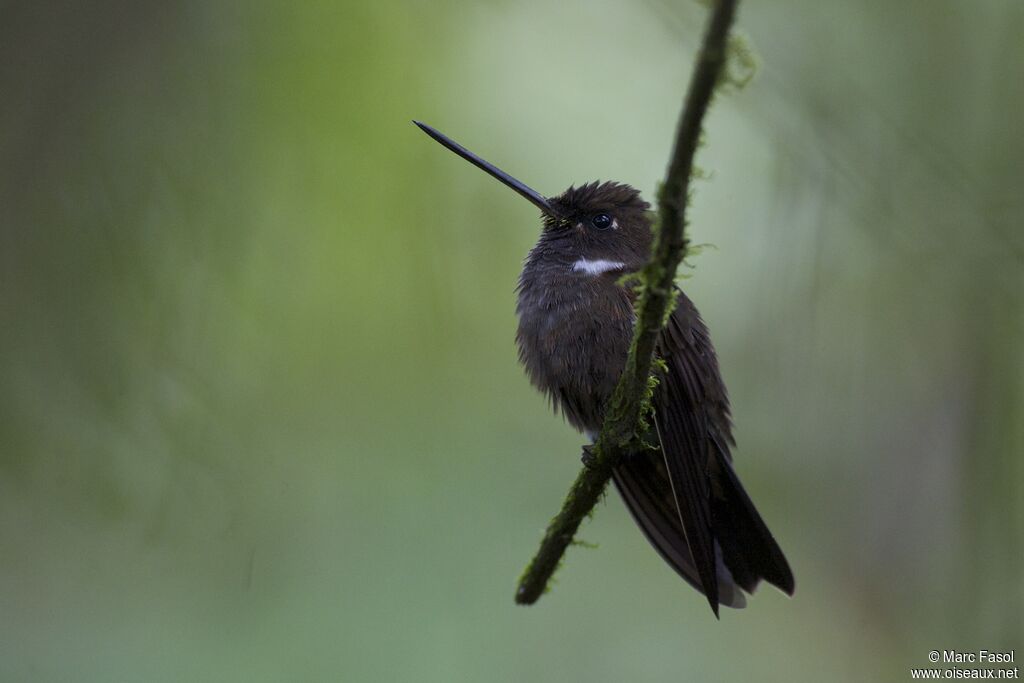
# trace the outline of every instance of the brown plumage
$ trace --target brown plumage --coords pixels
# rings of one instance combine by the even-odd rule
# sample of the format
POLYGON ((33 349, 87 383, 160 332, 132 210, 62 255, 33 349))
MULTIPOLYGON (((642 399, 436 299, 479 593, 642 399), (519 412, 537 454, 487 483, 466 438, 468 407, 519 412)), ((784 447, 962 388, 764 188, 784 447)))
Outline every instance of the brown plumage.
MULTIPOLYGON (((676 305, 656 349, 666 368, 654 397, 654 428, 649 440, 661 448, 625 460, 613 473, 614 482, 633 517, 661 556, 689 583, 703 593, 717 616, 719 604, 740 608, 762 579, 792 595, 795 585, 788 563, 736 476, 731 460, 732 431, 727 394, 707 329, 689 299, 679 291, 676 305)), ((634 188, 620 183, 590 183, 547 199, 431 128, 417 124, 438 141, 516 190, 542 210, 543 231, 527 258, 519 280, 517 345, 520 359, 530 379, 575 428, 592 436, 600 430, 605 406, 625 365, 634 319, 632 292, 621 282, 623 275, 640 269, 649 257, 651 238, 649 206, 634 188)))
MULTIPOLYGON (((740 608, 745 602, 741 589, 751 593, 762 578, 791 594, 794 582, 786 560, 740 484, 731 465, 730 447, 733 443, 728 398, 708 332, 691 301, 679 291, 676 308, 659 340, 658 353, 668 366, 655 397, 655 440, 662 450, 632 458, 618 467, 613 477, 620 494, 649 541, 680 575, 704 594, 717 614, 718 603, 740 608)), ((532 380, 577 429, 592 434, 600 430, 605 406, 622 371, 632 334, 633 311, 630 291, 619 282, 623 274, 640 269, 648 256, 651 238, 648 205, 632 187, 613 183, 592 183, 548 200, 556 213, 544 217, 544 232, 528 257, 519 282, 518 333, 519 356, 532 380), (615 226, 596 230, 592 219, 606 213, 615 226), (573 266, 582 262, 603 264, 593 272, 573 266)))

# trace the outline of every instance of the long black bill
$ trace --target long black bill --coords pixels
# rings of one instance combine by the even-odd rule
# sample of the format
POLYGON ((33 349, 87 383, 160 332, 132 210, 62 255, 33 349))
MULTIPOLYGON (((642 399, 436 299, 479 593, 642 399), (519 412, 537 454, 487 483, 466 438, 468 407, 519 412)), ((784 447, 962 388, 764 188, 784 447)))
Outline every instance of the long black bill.
POLYGON ((531 202, 547 215, 555 215, 555 211, 547 199, 531 188, 468 150, 430 126, 414 120, 413 123, 435 140, 448 149, 489 174, 531 202))

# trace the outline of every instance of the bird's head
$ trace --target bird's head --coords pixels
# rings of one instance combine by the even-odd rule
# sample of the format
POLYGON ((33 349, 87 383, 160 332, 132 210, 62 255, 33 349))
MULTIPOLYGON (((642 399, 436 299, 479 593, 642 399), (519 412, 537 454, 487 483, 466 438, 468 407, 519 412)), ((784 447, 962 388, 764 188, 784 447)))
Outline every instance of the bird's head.
POLYGON ((494 177, 532 203, 542 211, 543 229, 538 244, 538 251, 571 260, 577 268, 594 274, 611 270, 637 270, 648 260, 651 241, 651 222, 648 203, 641 198, 639 191, 628 185, 614 182, 595 182, 568 189, 558 196, 547 198, 426 124, 414 122, 428 135, 447 148, 494 177))

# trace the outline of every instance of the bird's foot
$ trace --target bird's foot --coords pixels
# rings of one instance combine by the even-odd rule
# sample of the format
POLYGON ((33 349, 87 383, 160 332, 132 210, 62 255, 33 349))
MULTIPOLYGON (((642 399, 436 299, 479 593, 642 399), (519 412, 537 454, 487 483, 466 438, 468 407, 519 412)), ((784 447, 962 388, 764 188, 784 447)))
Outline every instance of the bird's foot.
POLYGON ((595 446, 592 444, 582 445, 582 450, 581 461, 583 465, 589 469, 594 467, 597 462, 595 446))

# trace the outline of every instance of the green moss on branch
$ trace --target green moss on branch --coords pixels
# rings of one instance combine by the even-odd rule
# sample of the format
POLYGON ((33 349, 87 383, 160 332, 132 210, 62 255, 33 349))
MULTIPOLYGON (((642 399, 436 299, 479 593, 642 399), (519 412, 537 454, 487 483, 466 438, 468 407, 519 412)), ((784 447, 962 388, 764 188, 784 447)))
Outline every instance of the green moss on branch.
POLYGON ((637 300, 637 322, 624 371, 605 411, 605 420, 598 439, 590 451, 592 457, 573 483, 560 511, 550 522, 538 551, 521 576, 515 597, 518 604, 533 604, 544 593, 567 548, 571 544, 582 521, 593 509, 605 490, 615 467, 624 457, 648 447, 643 441, 646 418, 651 413, 652 371, 655 347, 675 300, 673 287, 678 266, 686 255, 689 242, 685 232, 690 180, 693 174, 693 160, 700 143, 702 122, 726 63, 728 31, 733 21, 738 0, 719 0, 714 3, 678 124, 665 180, 657 193, 658 219, 652 257, 639 276, 640 294, 637 300))

